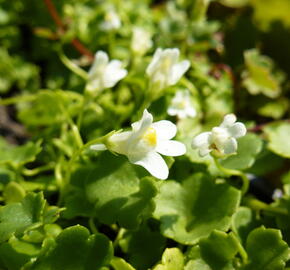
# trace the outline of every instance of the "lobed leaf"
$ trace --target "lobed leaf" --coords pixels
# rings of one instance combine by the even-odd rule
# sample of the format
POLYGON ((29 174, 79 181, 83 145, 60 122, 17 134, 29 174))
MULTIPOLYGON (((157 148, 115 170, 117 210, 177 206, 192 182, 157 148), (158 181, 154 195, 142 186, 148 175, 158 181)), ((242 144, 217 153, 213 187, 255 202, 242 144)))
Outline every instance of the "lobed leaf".
POLYGON ((230 227, 232 215, 235 213, 240 201, 240 192, 236 189, 224 183, 215 183, 205 175, 201 174, 196 174, 186 180, 181 184, 174 181, 169 181, 163 182, 160 188, 160 192, 155 199, 156 203, 156 208, 153 216, 161 221, 161 231, 164 236, 171 238, 180 243, 189 245, 197 243, 201 237, 206 237, 214 230, 226 231, 230 227))
POLYGON ((282 240, 282 236, 280 231, 275 229, 268 229, 261 227, 252 231, 249 235, 247 239, 246 250, 248 254, 249 262, 243 269, 246 270, 253 270, 251 269, 260 270, 280 270, 284 269, 286 261, 288 261, 290 257, 290 251, 287 243, 282 240))
POLYGON ((139 270, 146 270, 153 265, 159 260, 166 243, 164 237, 157 231, 153 231, 146 226, 141 226, 138 230, 132 231, 126 231, 123 235, 121 240, 119 241, 122 251, 126 253, 128 257, 128 261, 135 267, 139 270))
POLYGON ((255 161, 255 158, 259 153, 262 149, 262 141, 257 135, 253 134, 247 134, 247 135, 239 139, 238 140, 238 147, 237 154, 229 157, 221 161, 222 166, 231 169, 243 170, 247 169, 251 167, 255 161))
POLYGON ((202 260, 203 259, 213 270, 232 269, 233 267, 232 262, 238 251, 239 244, 237 239, 232 233, 228 234, 220 231, 214 230, 206 239, 201 239, 199 243, 202 260))
POLYGON ((184 268, 184 260, 182 252, 177 248, 166 248, 162 256, 162 260, 161 263, 154 267, 153 270, 183 270, 184 268))
POLYGON ((290 130, 290 124, 288 123, 282 122, 278 122, 266 126, 263 130, 268 138, 269 142, 268 148, 275 153, 285 158, 290 158, 290 142, 289 138, 290 130))
POLYGON ((157 193, 156 181, 149 177, 139 180, 136 166, 132 165, 123 157, 116 157, 110 153, 105 153, 100 156, 100 159, 93 169, 88 172, 85 181, 85 194, 88 202, 94 206, 94 213, 100 221, 106 224, 111 224, 117 222, 123 227, 128 228, 135 228, 140 224, 142 220, 146 219, 151 216, 155 206, 153 199, 157 193))
POLYGON ((78 225, 69 227, 64 230, 58 235, 53 244, 51 244, 49 249, 40 256, 37 259, 28 269, 35 270, 41 269, 54 270, 97 270, 101 267, 109 263, 113 255, 113 250, 112 245, 108 238, 102 234, 98 234, 90 235, 89 231, 85 227, 78 225))
POLYGON ((41 224, 43 211, 44 211, 45 201, 42 193, 35 194, 30 192, 21 202, 15 203, 11 203, 7 205, 0 208, 0 243, 5 241, 9 239, 13 235, 21 235, 25 230, 31 226, 41 224))

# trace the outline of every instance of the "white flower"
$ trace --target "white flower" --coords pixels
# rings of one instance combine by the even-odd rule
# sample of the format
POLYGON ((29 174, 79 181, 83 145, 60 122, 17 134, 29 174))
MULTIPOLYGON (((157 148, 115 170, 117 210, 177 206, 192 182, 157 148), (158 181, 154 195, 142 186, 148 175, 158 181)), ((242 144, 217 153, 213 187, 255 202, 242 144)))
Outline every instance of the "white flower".
POLYGON ((109 31, 119 29, 121 25, 121 23, 120 19, 118 15, 113 8, 111 8, 106 12, 105 16, 104 21, 101 23, 100 28, 105 31, 109 31))
POLYGON ((192 148, 199 150, 199 155, 202 157, 208 154, 214 150, 220 155, 225 155, 234 154, 237 150, 237 138, 244 136, 246 133, 246 128, 244 124, 240 122, 236 122, 236 116, 233 114, 229 114, 225 116, 223 121, 219 127, 214 127, 211 132, 205 132, 200 134, 193 139, 192 144, 192 148))
POLYGON ((117 84, 116 83, 127 75, 127 70, 122 68, 122 62, 118 60, 113 60, 109 61, 108 55, 102 51, 98 51, 95 55, 95 59, 91 68, 88 74, 88 80, 87 89, 90 91, 102 90, 106 88, 110 88, 117 84))
POLYGON ((281 199, 283 196, 283 191, 281 189, 277 188, 275 189, 274 190, 272 195, 272 199, 275 200, 281 199))
MULTIPOLYGON (((160 154, 168 156, 178 156, 183 155, 186 151, 185 145, 175 140, 171 140, 176 134, 177 128, 171 121, 163 120, 153 123, 153 116, 145 109, 141 120, 132 124, 132 131, 123 132, 112 135, 108 140, 106 144, 106 147, 110 150, 120 154, 126 155, 131 163, 139 165, 145 168, 153 176, 160 179, 167 179, 169 171, 166 163, 163 159, 160 154)), ((103 144, 91 145, 91 149, 96 150, 104 150, 105 147, 103 144)))
POLYGON ((161 50, 163 49, 158 48, 154 54, 153 58, 146 70, 146 73, 150 78, 152 84, 159 87, 159 89, 163 89, 168 86, 176 84, 183 74, 188 70, 190 66, 190 61, 186 60, 178 62, 180 52, 177 48, 169 49, 161 50))
POLYGON ((133 34, 131 44, 131 48, 134 53, 138 55, 143 55, 152 47, 153 43, 151 39, 151 34, 147 31, 144 29, 140 27, 135 27, 133 30, 133 34))
POLYGON ((168 108, 167 113, 172 116, 176 116, 181 119, 188 117, 195 117, 196 115, 196 111, 194 107, 192 106, 190 98, 190 94, 188 90, 184 91, 182 90, 178 90, 180 91, 177 91, 173 99, 172 98, 171 104, 168 108))

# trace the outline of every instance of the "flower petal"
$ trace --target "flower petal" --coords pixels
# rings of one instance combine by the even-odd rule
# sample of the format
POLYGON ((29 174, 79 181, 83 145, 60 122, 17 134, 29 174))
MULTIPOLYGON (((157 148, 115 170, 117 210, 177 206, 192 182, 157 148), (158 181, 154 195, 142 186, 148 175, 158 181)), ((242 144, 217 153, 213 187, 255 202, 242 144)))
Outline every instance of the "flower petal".
POLYGON ((168 115, 173 116, 177 115, 179 111, 179 110, 172 106, 170 106, 167 110, 168 115))
POLYGON ((237 150, 237 142, 235 138, 231 138, 229 139, 224 143, 223 147, 224 153, 228 155, 228 154, 232 154, 236 152, 237 150))
POLYGON ((151 152, 150 152, 144 157, 142 159, 135 162, 134 163, 134 164, 139 165, 143 167, 153 176, 159 179, 163 179, 161 180, 167 179, 169 172, 167 165, 161 156, 161 155, 153 151, 151 152))
POLYGON ((185 60, 181 62, 174 65, 172 68, 168 83, 170 84, 168 85, 173 85, 177 83, 184 73, 188 70, 190 66, 190 62, 187 60, 185 60))
POLYGON ((153 121, 153 116, 145 109, 142 116, 141 120, 138 121, 131 124, 133 131, 134 132, 138 132, 138 136, 143 132, 147 130, 151 125, 153 121))
POLYGON ((114 134, 108 139, 109 143, 110 150, 111 150, 117 153, 127 155, 128 151, 130 137, 132 137, 132 132, 130 131, 127 131, 123 132, 114 134))
POLYGON ((94 77, 98 71, 101 67, 105 67, 108 64, 109 60, 107 53, 106 53, 103 51, 97 51, 95 55, 95 58, 92 66, 89 71, 88 76, 89 74, 89 78, 94 77))
POLYGON ((221 123, 220 127, 229 127, 233 125, 236 121, 237 119, 235 115, 233 114, 229 114, 225 115, 225 116, 222 123, 221 123))
POLYGON ((172 138, 176 135, 177 130, 176 125, 171 122, 167 120, 160 120, 162 121, 158 121, 152 124, 152 126, 156 131, 158 140, 168 140, 172 138))
POLYGON ((201 148, 201 150, 200 148, 198 152, 201 157, 205 157, 207 155, 212 151, 212 149, 206 148, 201 148))
POLYGON ((192 117, 192 118, 196 116, 197 114, 196 110, 192 107, 187 107, 186 110, 186 114, 191 117, 192 117))
POLYGON ((124 78, 127 74, 127 70, 123 69, 122 66, 123 65, 121 61, 117 60, 112 60, 107 66, 105 72, 104 77, 103 75, 104 80, 104 84, 106 88, 109 88, 115 86, 116 83, 120 80, 124 78))
POLYGON ((186 148, 184 144, 180 142, 173 140, 160 140, 162 141, 158 141, 156 149, 156 151, 163 155, 170 156, 177 156, 184 155, 186 152, 186 148))
POLYGON ((243 123, 239 122, 236 123, 232 125, 232 126, 228 128, 228 131, 231 136, 235 138, 237 138, 241 137, 245 135, 247 131, 245 125, 243 123))
POLYGON ((91 145, 90 148, 91 150, 102 151, 107 150, 107 147, 103 144, 94 144, 96 145, 91 145))
POLYGON ((193 149, 200 148, 206 148, 208 149, 211 143, 212 135, 212 133, 210 132, 203 132, 195 137, 192 141, 191 145, 193 149))
POLYGON ((146 74, 151 77, 154 72, 160 59, 160 57, 162 53, 162 49, 160 48, 158 48, 155 52, 153 56, 153 59, 152 60, 148 66, 146 70, 146 74))

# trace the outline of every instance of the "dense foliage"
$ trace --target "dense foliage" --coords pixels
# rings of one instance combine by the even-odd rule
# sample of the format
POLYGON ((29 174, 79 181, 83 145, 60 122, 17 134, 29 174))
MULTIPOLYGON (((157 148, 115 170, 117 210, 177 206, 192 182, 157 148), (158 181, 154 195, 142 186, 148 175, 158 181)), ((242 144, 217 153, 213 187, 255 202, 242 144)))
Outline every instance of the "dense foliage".
POLYGON ((290 123, 289 119, 290 73, 290 5, 288 0, 178 0, 172 1, 128 0, 42 0, 0 0, 0 192, 0 269, 17 270, 147 270, 260 270, 290 269, 290 123))

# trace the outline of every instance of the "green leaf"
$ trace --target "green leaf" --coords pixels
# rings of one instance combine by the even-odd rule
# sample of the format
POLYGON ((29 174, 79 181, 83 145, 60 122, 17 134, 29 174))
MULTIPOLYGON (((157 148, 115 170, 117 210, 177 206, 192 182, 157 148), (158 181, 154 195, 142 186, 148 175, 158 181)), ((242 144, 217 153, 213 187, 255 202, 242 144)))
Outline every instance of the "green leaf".
POLYGON ((238 241, 236 237, 234 237, 232 233, 229 234, 215 230, 210 234, 208 238, 202 239, 199 241, 201 256, 206 263, 210 265, 212 269, 218 270, 227 269, 233 269, 232 261, 237 253, 239 245, 238 241))
POLYGON ((258 109, 258 113, 263 116, 267 117, 271 117, 275 119, 279 119, 280 118, 284 115, 287 110, 289 106, 289 102, 288 99, 284 98, 279 98, 281 99, 278 99, 273 102, 268 102, 262 106, 258 109))
POLYGON ((252 166, 247 172, 251 173, 258 176, 262 176, 268 174, 266 173, 272 172, 277 170, 283 166, 284 160, 281 156, 275 154, 264 146, 262 150, 256 157, 255 163, 252 166))
POLYGON ((18 116, 21 121, 26 125, 35 126, 40 126, 51 125, 56 123, 60 123, 65 120, 67 120, 68 115, 72 116, 76 115, 79 111, 82 101, 83 97, 79 94, 71 91, 64 91, 58 90, 54 91, 48 90, 41 90, 34 97, 33 101, 28 103, 24 107, 19 108, 19 112, 18 116))
POLYGON ((244 6, 248 4, 249 2, 249 0, 219 0, 223 5, 233 8, 239 8, 244 6))
POLYGON ((260 93, 265 95, 270 98, 275 98, 279 96, 281 92, 280 84, 283 80, 283 76, 282 73, 273 73, 273 67, 274 65, 272 60, 268 56, 260 55, 259 51, 255 49, 251 49, 244 52, 244 54, 246 69, 242 75, 243 79, 243 83, 246 88, 252 95, 256 95, 260 93))
POLYGON ((165 239, 158 231, 153 231, 145 225, 141 227, 136 231, 126 231, 123 236, 119 243, 122 249, 122 251, 128 254, 128 260, 136 269, 141 270, 146 270, 157 262, 160 258, 163 250, 165 246, 165 239))
POLYGON ((79 168, 72 174, 70 183, 71 185, 70 191, 66 194, 65 201, 65 209, 63 213, 63 216, 68 219, 71 219, 77 216, 91 217, 95 215, 94 203, 89 201, 86 194, 86 180, 93 170, 94 170, 95 166, 88 166, 90 165, 79 168))
POLYGON ((160 188, 160 193, 156 198, 156 209, 153 216, 161 221, 161 232, 167 237, 171 238, 180 243, 187 244, 196 244, 200 238, 208 236, 214 229, 225 231, 229 228, 231 222, 231 218, 238 206, 240 201, 240 192, 236 189, 224 183, 215 183, 205 175, 201 174, 196 174, 186 180, 181 184, 174 181, 169 181, 163 182, 160 188))
POLYGON ((98 234, 90 235, 88 230, 85 227, 78 225, 64 229, 55 240, 54 246, 47 250, 47 252, 38 257, 34 264, 28 269, 35 270, 97 270, 101 267, 109 263, 113 255, 113 250, 112 245, 108 238, 102 234, 98 234))
POLYGON ((183 270, 184 268, 184 260, 182 252, 177 248, 166 248, 162 256, 162 262, 152 269, 155 270, 183 270))
POLYGON ((242 269, 247 270, 253 270, 251 269, 260 270, 280 270, 284 269, 286 261, 290 258, 289 248, 286 242, 283 241, 280 231, 275 229, 267 229, 262 227, 254 230, 249 234, 246 245, 246 250, 248 254, 249 263, 242 269))
POLYGON ((255 158, 262 149, 262 140, 256 135, 251 133, 239 139, 238 140, 238 149, 237 154, 229 157, 224 160, 221 161, 222 166, 231 169, 243 170, 247 169, 251 167, 255 161, 255 158))
MULTIPOLYGON (((39 82, 39 68, 35 65, 31 63, 26 62, 18 56, 13 56, 8 53, 7 49, 0 47, 0 56, 1 60, 0 67, 0 93, 4 93, 9 91, 15 85, 21 89, 37 89, 39 82)), ((5 11, 5 7, 3 7, 4 10, 0 9, 0 15, 3 21, 3 12, 5 11)), ((1 38, 6 35, 4 32, 1 32, 1 38)), ((12 28, 14 32, 18 30, 12 28)), ((4 30, 2 27, 2 31, 4 30)))
POLYGON ((253 7, 254 15, 255 20, 259 23, 256 24, 263 30, 269 30, 273 22, 277 22, 282 23, 285 27, 289 28, 290 26, 290 19, 288 15, 289 15, 290 11, 290 4, 288 0, 251 0, 250 2, 253 7))
POLYGON ((281 122, 277 122, 266 126, 263 130, 268 138, 269 142, 268 148, 275 153, 285 158, 290 158, 290 142, 289 138, 290 130, 290 123, 281 122))
POLYGON ((256 219, 255 214, 252 210, 246 207, 240 207, 237 211, 233 216, 232 227, 233 232, 235 232, 237 236, 241 239, 242 243, 245 243, 249 233, 254 229, 261 225, 261 223, 256 219))
POLYGON ((190 260, 186 265, 184 269, 185 270, 212 270, 212 268, 201 259, 198 259, 194 260, 190 260))
MULTIPOLYGON (((9 243, 2 243, 0 246, 0 260, 5 268, 3 269, 15 270, 19 270, 26 263, 30 260, 32 256, 27 253, 29 252, 23 252, 23 250, 20 251, 22 252, 17 251, 13 246, 11 242, 9 243)), ((26 249, 28 251, 27 246, 31 247, 34 245, 32 244, 27 244, 26 249)))
POLYGON ((138 168, 130 163, 127 159, 121 156, 117 157, 109 153, 103 153, 94 168, 86 177, 85 192, 89 202, 94 204, 95 212, 96 217, 102 222, 106 224, 111 224, 117 222, 123 227, 128 228, 135 228, 145 219, 151 216, 155 206, 153 199, 157 193, 156 181, 149 177, 140 180, 136 171, 138 168))
POLYGON ((5 200, 6 204, 17 202, 21 201, 25 196, 25 191, 21 185, 16 182, 9 182, 5 187, 3 192, 3 196, 5 200))
POLYGON ((0 160, 0 164, 3 163, 9 163, 16 167, 17 166, 23 165, 30 162, 34 161, 36 157, 41 151, 42 149, 40 145, 40 141, 36 143, 31 142, 31 141, 25 144, 20 146, 16 146, 8 144, 4 139, 0 137, 0 153, 1 151, 0 160))
POLYGON ((135 268, 134 268, 128 263, 124 260, 121 258, 115 257, 111 260, 110 265, 116 270, 135 270, 135 268))
POLYGON ((185 270, 212 270, 212 268, 201 258, 200 247, 199 245, 195 245, 188 250, 186 254, 187 264, 186 262, 185 270))
POLYGON ((5 241, 9 239, 13 234, 17 235, 21 235, 26 229, 33 225, 37 225, 42 222, 42 216, 45 204, 45 201, 42 193, 35 194, 29 193, 21 202, 17 203, 12 203, 1 208, 0 209, 0 243, 5 241))

